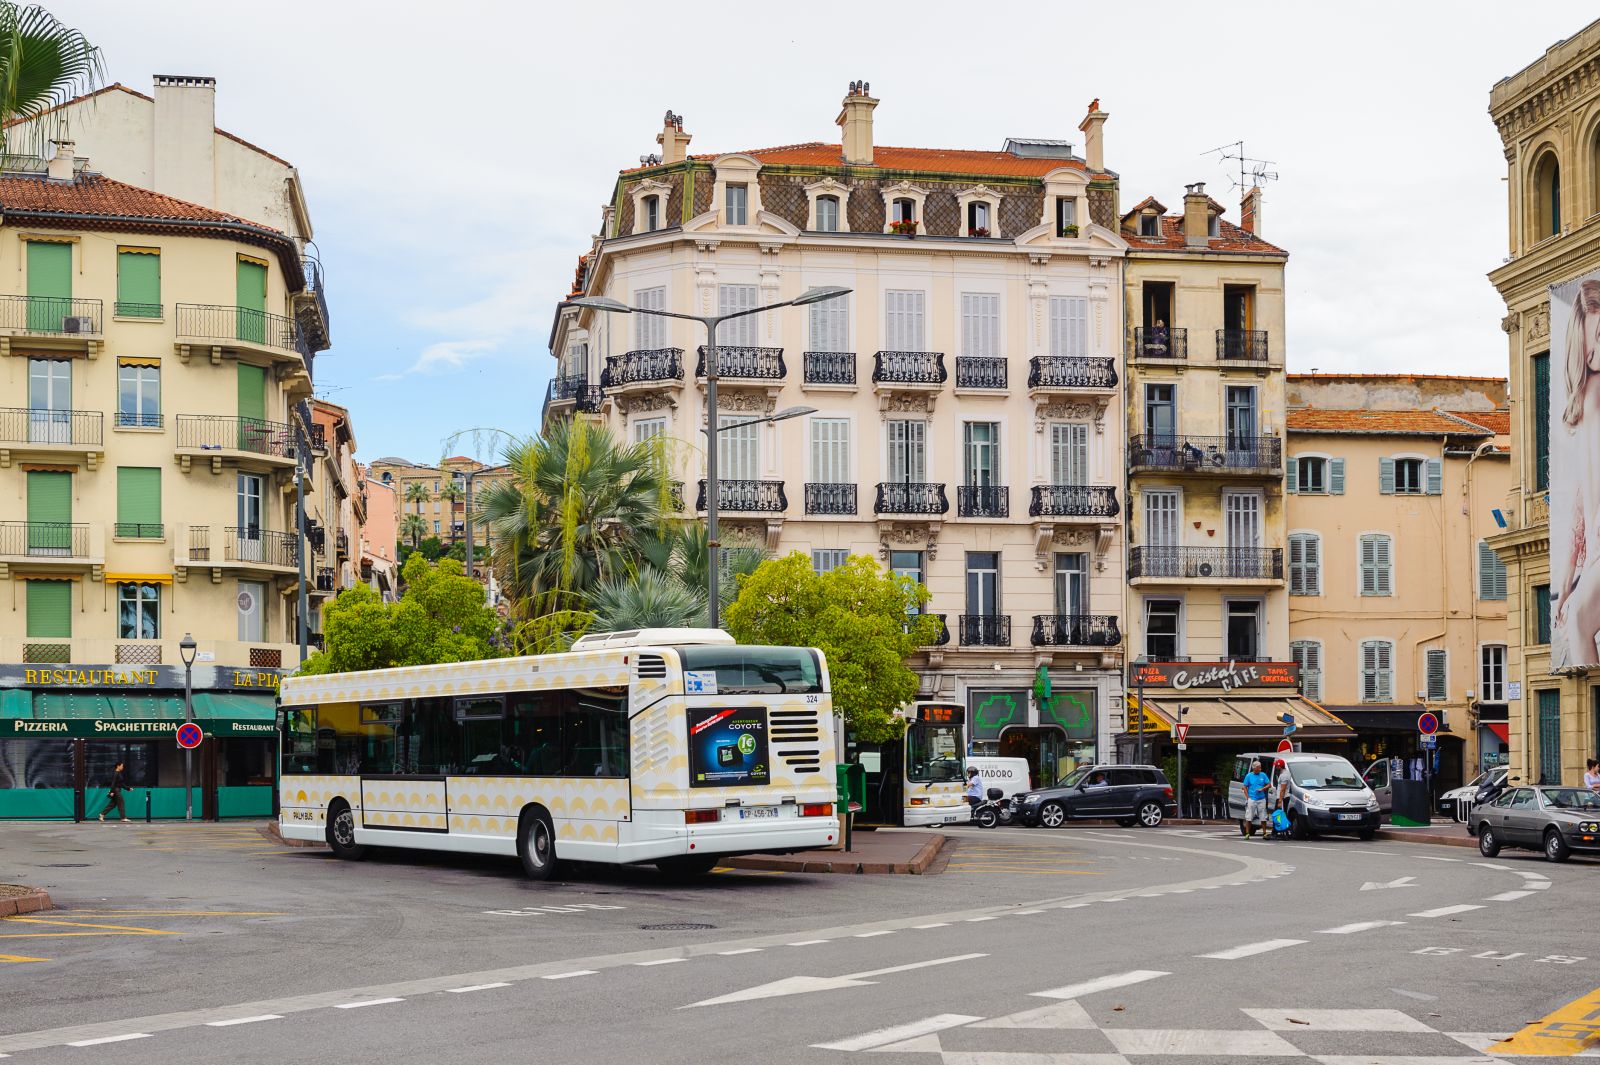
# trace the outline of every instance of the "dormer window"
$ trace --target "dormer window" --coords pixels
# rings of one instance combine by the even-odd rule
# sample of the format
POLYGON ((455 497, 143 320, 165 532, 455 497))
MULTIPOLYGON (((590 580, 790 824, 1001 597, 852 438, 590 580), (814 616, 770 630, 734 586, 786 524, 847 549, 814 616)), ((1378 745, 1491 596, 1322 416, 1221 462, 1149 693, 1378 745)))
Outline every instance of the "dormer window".
POLYGON ((991 229, 990 205, 985 202, 974 201, 967 204, 967 235, 974 237, 986 237, 990 235, 991 229))
POLYGON ((1221 235, 1219 215, 1213 212, 1208 214, 1208 236, 1212 238, 1218 237, 1221 235))
POLYGON ((1159 237, 1159 217, 1154 214, 1142 214, 1139 219, 1139 235, 1143 237, 1159 237))
POLYGON ((724 225, 741 226, 748 224, 748 186, 742 183, 734 184, 730 183, 726 187, 724 225))
POLYGON ((824 232, 839 232, 840 202, 838 196, 828 195, 817 197, 816 204, 816 230, 824 232))
POLYGON ((893 208, 892 221, 899 223, 915 223, 915 204, 913 200, 908 198, 898 198, 893 201, 893 208))
POLYGON ((1056 198, 1055 227, 1057 237, 1076 237, 1079 232, 1076 215, 1076 198, 1072 197, 1061 196, 1056 198))
POLYGON ((660 228, 660 199, 658 195, 648 195, 642 199, 643 216, 643 229, 647 232, 652 232, 660 228))

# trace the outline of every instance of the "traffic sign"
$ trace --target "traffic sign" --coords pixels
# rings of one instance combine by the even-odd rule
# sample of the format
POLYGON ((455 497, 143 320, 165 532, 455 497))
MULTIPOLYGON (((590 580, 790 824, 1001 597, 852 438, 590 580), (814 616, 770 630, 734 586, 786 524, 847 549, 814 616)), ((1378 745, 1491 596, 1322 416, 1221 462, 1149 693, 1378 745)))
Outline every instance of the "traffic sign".
POLYGON ((1180 722, 1175 725, 1176 739, 1180 746, 1186 744, 1186 740, 1190 725, 1184 722, 1180 722))
POLYGON ((1281 739, 1277 747, 1277 752, 1281 753, 1288 752, 1292 752, 1294 748, 1293 742, 1286 737, 1281 739))
POLYGON ((1293 713, 1285 712, 1280 715, 1280 720, 1284 722, 1283 735, 1288 736, 1297 730, 1298 726, 1295 722, 1293 713))
POLYGON ((1439 720, 1433 712, 1424 712, 1417 718, 1417 728, 1424 736, 1431 736, 1439 730, 1439 720))
POLYGON ((1424 749, 1432 749, 1436 747, 1437 743, 1437 736, 1432 733, 1424 733, 1421 737, 1421 744, 1424 749))
POLYGON ((1184 742, 1180 742, 1176 745, 1178 750, 1182 751, 1187 749, 1187 744, 1184 742))
POLYGON ((184 723, 178 727, 175 734, 178 745, 183 749, 190 750, 199 747, 205 737, 200 725, 192 721, 184 723))

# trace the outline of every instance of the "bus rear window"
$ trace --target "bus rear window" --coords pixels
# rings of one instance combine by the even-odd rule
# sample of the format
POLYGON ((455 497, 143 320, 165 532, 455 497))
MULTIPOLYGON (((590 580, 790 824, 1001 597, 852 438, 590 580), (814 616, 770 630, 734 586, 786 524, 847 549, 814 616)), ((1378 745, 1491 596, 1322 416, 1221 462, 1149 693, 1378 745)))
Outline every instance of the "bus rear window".
POLYGON ((676 648, 686 672, 715 673, 716 695, 822 693, 821 672, 815 652, 807 648, 772 647, 689 646, 676 648))

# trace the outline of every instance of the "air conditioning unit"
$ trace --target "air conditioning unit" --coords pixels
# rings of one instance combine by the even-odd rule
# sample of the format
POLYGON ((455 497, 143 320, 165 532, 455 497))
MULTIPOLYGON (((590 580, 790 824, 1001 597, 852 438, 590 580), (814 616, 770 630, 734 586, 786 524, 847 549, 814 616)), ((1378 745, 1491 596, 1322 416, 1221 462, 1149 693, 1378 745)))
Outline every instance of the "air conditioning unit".
POLYGON ((1207 562, 1201 562, 1198 567, 1198 573, 1200 577, 1207 578, 1211 577, 1213 573, 1213 567, 1211 563, 1207 562))
POLYGON ((63 318, 62 331, 68 334, 78 334, 94 332, 94 319, 90 316, 68 316, 63 318))

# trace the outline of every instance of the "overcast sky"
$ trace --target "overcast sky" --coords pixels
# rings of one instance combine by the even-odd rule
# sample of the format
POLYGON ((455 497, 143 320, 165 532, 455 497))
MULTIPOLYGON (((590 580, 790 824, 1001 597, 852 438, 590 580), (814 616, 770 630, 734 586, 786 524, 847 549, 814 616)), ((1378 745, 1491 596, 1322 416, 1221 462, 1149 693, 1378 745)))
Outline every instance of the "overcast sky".
POLYGON ((567 291, 577 256, 587 250, 617 172, 651 150, 665 109, 682 113, 696 153, 838 138, 833 120, 850 79, 867 79, 879 99, 874 139, 887 145, 998 149, 1007 135, 1071 139, 1092 97, 1108 112, 1106 164, 1120 173, 1124 208, 1150 194, 1178 207, 1184 184, 1201 179, 1237 220, 1236 166, 1205 152, 1238 139, 1281 175, 1266 188, 1264 236, 1289 250, 1287 355, 1290 369, 1504 374, 1503 309, 1484 275, 1506 255, 1505 161, 1487 110, 1489 88, 1595 17, 1593 2, 1495 3, 1203 4, 1199 3, 1033 4, 997 9, 965 3, 825 5, 775 20, 765 3, 632 4, 420 3, 280 0, 267 8, 222 0, 198 6, 191 0, 47 0, 47 7, 105 49, 109 78, 148 93, 153 73, 216 76, 218 125, 294 162, 306 186, 329 291, 334 349, 317 360, 319 394, 351 408, 362 460, 394 454, 432 463, 452 431, 482 425, 533 433, 552 364, 546 346, 555 301, 567 291))

